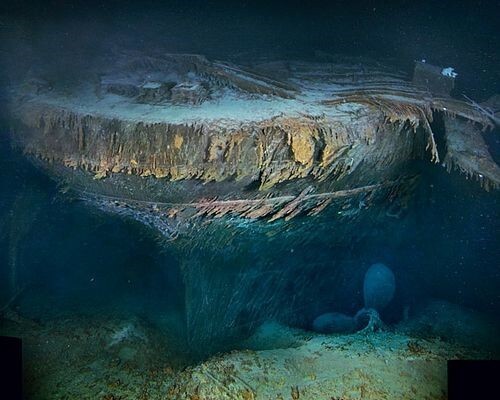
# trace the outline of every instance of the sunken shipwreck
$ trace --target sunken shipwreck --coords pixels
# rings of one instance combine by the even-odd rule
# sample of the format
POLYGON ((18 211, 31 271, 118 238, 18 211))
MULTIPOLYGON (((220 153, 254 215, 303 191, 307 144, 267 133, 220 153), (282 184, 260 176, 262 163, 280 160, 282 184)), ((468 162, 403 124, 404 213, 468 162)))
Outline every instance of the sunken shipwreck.
MULTIPOLYGON (((0 336, 23 339, 23 396, 32 399, 448 399, 447 360, 494 359, 500 356, 500 285, 498 227, 500 176, 498 134, 500 115, 498 67, 474 56, 477 48, 492 59, 499 55, 487 45, 499 38, 488 30, 489 4, 481 3, 469 24, 483 26, 482 42, 453 39, 458 57, 437 50, 435 37, 462 37, 458 25, 451 36, 448 20, 471 10, 462 7, 433 18, 428 37, 419 24, 405 26, 405 34, 428 45, 408 48, 394 28, 373 28, 385 45, 369 42, 370 34, 351 25, 394 21, 386 4, 313 4, 310 9, 294 1, 286 13, 282 6, 258 4, 253 7, 174 2, 170 6, 96 5, 73 3, 69 6, 25 3, 7 6, 0 22, 3 36, 0 161, 0 336), (341 31, 320 23, 332 17, 341 31), (306 41, 298 26, 310 29, 306 41), (473 79, 473 68, 485 74, 473 79), (279 22, 269 27, 266 17, 279 22)), ((417 22, 433 11, 411 10, 417 22)), ((406 17, 406 8, 389 9, 406 17)))

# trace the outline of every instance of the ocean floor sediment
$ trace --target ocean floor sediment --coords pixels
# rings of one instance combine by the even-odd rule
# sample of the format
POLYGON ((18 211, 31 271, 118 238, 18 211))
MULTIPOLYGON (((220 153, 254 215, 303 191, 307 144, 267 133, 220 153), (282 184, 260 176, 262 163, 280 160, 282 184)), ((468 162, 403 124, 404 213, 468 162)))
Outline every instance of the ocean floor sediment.
POLYGON ((202 362, 196 362, 181 350, 185 344, 159 327, 139 318, 73 316, 41 322, 36 322, 13 313, 3 319, 0 328, 2 335, 22 336, 24 345, 25 385, 27 399, 189 399, 329 399, 447 399, 446 361, 450 359, 476 359, 493 358, 494 354, 481 347, 472 347, 461 343, 446 341, 438 337, 424 337, 410 334, 401 326, 382 332, 341 335, 322 335, 283 326, 273 322, 266 323, 251 337, 239 345, 240 349, 216 355, 202 362))

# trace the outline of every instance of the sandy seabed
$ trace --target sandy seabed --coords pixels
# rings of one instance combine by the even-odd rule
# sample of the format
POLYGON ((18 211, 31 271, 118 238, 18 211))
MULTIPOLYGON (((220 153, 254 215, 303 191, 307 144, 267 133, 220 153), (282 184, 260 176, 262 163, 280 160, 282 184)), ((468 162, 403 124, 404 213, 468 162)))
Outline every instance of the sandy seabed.
POLYGON ((241 350, 216 355, 201 363, 196 363, 182 350, 187 348, 185 343, 158 327, 138 318, 133 319, 74 316, 37 323, 14 314, 0 321, 0 335, 22 336, 24 346, 25 386, 27 399, 97 399, 106 400, 129 399, 187 399, 191 400, 214 399, 319 399, 336 400, 369 399, 447 399, 447 383, 446 362, 450 359, 477 359, 492 358, 488 352, 435 338, 414 337, 395 330, 367 334, 361 333, 346 335, 320 335, 285 327, 275 323, 266 323, 249 339, 241 345, 241 350))

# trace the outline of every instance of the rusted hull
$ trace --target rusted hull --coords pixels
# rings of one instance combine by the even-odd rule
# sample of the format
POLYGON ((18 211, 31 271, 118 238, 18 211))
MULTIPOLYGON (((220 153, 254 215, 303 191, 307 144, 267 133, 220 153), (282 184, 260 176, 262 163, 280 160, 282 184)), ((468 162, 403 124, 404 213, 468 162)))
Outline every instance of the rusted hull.
MULTIPOLYGON (((208 351, 252 331, 259 322, 277 317, 284 312, 293 313, 305 299, 296 297, 297 304, 276 303, 264 308, 259 298, 290 289, 284 275, 289 265, 301 271, 304 265, 293 258, 284 263, 283 258, 291 252, 348 246, 404 217, 411 203, 423 162, 443 163, 478 180, 487 190, 500 187, 500 173, 481 135, 492 126, 491 119, 471 104, 432 94, 416 87, 399 74, 377 66, 363 67, 331 64, 281 63, 242 68, 224 63, 212 63, 198 56, 168 56, 160 60, 147 58, 121 64, 97 84, 78 86, 70 97, 41 87, 19 97, 12 105, 13 142, 39 166, 75 196, 102 210, 131 218, 159 233, 180 261, 186 286, 186 323, 191 346, 208 351), (445 123, 440 147, 431 124, 438 113, 445 123), (264 288, 270 293, 254 292, 263 276, 270 277, 264 288), (274 249, 272 254, 260 255, 258 246, 274 249), (159 82, 145 81, 153 74, 159 82), (237 293, 239 302, 231 301, 237 293)), ((322 259, 323 268, 331 265, 322 259)))

